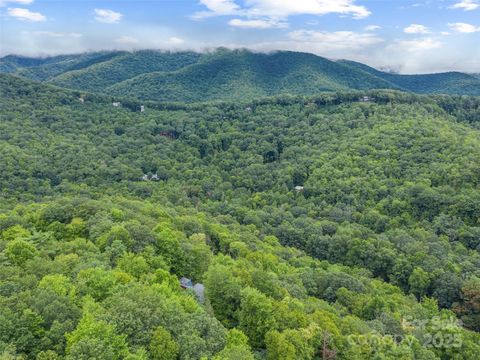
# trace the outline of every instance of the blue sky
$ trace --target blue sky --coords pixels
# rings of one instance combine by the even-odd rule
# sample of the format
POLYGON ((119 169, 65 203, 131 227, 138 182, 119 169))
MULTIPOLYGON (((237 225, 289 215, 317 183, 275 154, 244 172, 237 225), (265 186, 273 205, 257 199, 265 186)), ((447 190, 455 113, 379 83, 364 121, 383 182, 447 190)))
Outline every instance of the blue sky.
POLYGON ((480 0, 212 0, 110 0, 100 1, 78 0, 0 0, 0 55, 13 54, 39 56, 109 49, 133 50, 145 48, 204 51, 220 46, 235 48, 245 47, 257 51, 290 50, 309 52, 335 59, 344 58, 363 62, 378 68, 395 70, 404 73, 426 73, 452 70, 480 72, 480 0))

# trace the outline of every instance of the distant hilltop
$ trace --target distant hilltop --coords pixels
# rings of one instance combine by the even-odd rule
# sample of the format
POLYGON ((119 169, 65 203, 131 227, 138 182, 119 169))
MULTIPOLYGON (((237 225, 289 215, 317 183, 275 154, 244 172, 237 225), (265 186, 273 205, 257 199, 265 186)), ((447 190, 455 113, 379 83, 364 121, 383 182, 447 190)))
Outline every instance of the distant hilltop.
POLYGON ((170 52, 151 50, 144 50, 132 52, 108 51, 40 58, 31 58, 11 55, 0 58, 0 71, 68 88, 117 96, 128 96, 144 100, 171 101, 249 100, 261 97, 285 94, 310 95, 324 91, 336 91, 390 89, 423 94, 480 95, 480 75, 455 72, 415 75, 403 75, 378 70, 360 63, 346 60, 335 61, 307 53, 280 51, 267 54, 241 50, 219 49, 209 53, 183 52, 170 52))

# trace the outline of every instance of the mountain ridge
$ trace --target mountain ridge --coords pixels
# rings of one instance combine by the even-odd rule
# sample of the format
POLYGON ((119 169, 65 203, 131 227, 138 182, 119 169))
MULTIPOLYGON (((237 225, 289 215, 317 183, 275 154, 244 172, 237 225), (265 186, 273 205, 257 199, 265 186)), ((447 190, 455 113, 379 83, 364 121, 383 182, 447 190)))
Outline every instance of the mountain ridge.
POLYGON ((425 94, 480 95, 480 80, 477 75, 458 72, 410 75, 395 74, 381 71, 364 64, 347 60, 334 61, 309 53, 282 51, 268 53, 258 53, 247 50, 217 49, 213 52, 201 53, 188 51, 174 52, 151 50, 141 50, 133 52, 116 51, 66 55, 42 59, 13 56, 7 56, 0 59, 0 72, 10 73, 67 88, 92 92, 98 92, 116 96, 126 96, 155 101, 197 101, 252 99, 264 96, 273 96, 285 94, 310 95, 324 91, 335 91, 389 89, 425 94))

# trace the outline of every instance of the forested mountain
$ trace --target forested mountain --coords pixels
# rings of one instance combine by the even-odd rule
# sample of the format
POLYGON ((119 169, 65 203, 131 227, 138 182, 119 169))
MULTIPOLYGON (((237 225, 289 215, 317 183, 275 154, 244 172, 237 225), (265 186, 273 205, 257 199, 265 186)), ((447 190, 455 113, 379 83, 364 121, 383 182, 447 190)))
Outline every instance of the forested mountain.
POLYGON ((117 84, 107 89, 108 94, 130 96, 134 94, 141 99, 177 101, 198 101, 224 99, 254 99, 260 97, 282 94, 314 94, 321 91, 334 90, 389 88, 396 88, 393 84, 355 69, 350 69, 337 63, 311 54, 288 52, 280 52, 269 54, 254 53, 247 51, 230 51, 224 50, 210 55, 203 61, 199 63, 172 73, 152 73, 141 75, 117 84))
MULTIPOLYGON (((477 359, 480 348, 480 126, 480 97, 417 95, 390 90, 326 93, 309 96, 282 96, 256 100, 191 104, 148 102, 63 89, 10 75, 0 75, 0 320, 0 352, 6 356, 33 359, 223 359, 477 359), (204 294, 179 287, 182 276, 204 285, 204 294), (359 102, 363 95, 375 100, 359 102)), ((179 74, 217 62, 216 55, 194 60, 185 52, 185 62, 197 61, 173 72, 179 74)), ((241 66, 251 67, 251 54, 246 54, 241 66)), ((239 57, 226 56, 224 66, 239 57)))
POLYGON ((424 94, 436 94, 440 93, 449 94, 480 95, 478 79, 473 75, 457 72, 452 72, 432 74, 416 75, 404 75, 382 72, 363 64, 356 62, 342 60, 341 63, 354 68, 359 69, 393 83, 400 88, 407 91, 424 94))
POLYGON ((337 91, 379 89, 392 89, 431 94, 441 94, 480 95, 480 80, 474 76, 457 72, 423 75, 399 75, 382 72, 361 64, 349 61, 333 61, 311 54, 284 51, 265 54, 241 50, 216 49, 216 51, 201 54, 192 52, 164 52, 149 50, 130 52, 106 52, 69 55, 40 59, 32 59, 15 56, 8 56, 0 59, 0 71, 11 73, 36 80, 44 81, 67 88, 105 93, 113 95, 134 97, 146 100, 172 101, 251 100, 260 97, 284 94, 312 95, 322 91, 337 91))
MULTIPOLYGON (((141 74, 149 73, 158 71, 168 73, 182 68, 197 62, 201 56, 200 54, 187 52, 172 53, 153 51, 142 51, 133 53, 119 53, 104 61, 98 62, 92 65, 84 66, 77 70, 70 70, 62 73, 50 78, 48 81, 56 85, 90 91, 108 91, 108 87, 141 74)), ((18 73, 23 76, 33 77, 24 72, 18 73)), ((30 70, 34 73, 35 70, 30 70)))
POLYGON ((32 58, 10 55, 5 57, 0 60, 0 71, 7 73, 13 73, 33 79, 42 81, 47 80, 66 72, 73 71, 112 59, 122 54, 121 52, 106 52, 98 52, 81 54, 65 55, 41 58, 32 58))

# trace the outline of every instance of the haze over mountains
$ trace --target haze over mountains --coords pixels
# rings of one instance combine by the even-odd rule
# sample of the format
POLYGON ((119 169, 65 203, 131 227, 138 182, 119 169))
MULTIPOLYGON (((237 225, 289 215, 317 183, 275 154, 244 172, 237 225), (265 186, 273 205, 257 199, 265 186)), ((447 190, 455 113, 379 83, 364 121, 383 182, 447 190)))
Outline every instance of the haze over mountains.
POLYGON ((41 58, 29 58, 12 55, 0 59, 0 71, 63 87, 86 91, 158 101, 196 101, 252 99, 283 94, 310 95, 324 91, 340 91, 382 89, 391 89, 426 94, 480 95, 480 76, 456 72, 419 75, 402 75, 383 72, 360 63, 344 60, 334 61, 311 54, 283 51, 268 54, 239 50, 218 49, 210 53, 180 52, 166 52, 147 50, 133 52, 109 51, 41 58))

